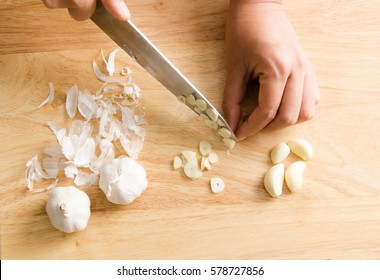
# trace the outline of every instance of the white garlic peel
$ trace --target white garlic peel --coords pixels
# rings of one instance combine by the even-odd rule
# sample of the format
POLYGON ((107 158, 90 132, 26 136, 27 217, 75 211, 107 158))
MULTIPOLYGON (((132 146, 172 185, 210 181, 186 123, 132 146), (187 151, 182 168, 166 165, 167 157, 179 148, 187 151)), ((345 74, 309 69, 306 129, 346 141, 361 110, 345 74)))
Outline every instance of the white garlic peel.
POLYGON ((286 184, 290 190, 291 192, 295 192, 302 187, 303 181, 303 173, 307 166, 305 162, 301 161, 298 161, 293 163, 286 169, 285 176, 285 180, 286 184))
POLYGON ((283 162, 287 157, 290 153, 290 149, 288 145, 284 143, 280 143, 273 148, 271 152, 271 159, 273 163, 273 164, 277 164, 283 162))
POLYGON ((147 187, 147 180, 145 168, 132 158, 126 157, 119 157, 104 165, 100 170, 100 176, 99 185, 109 201, 116 204, 129 204, 142 194, 142 193, 147 187))
POLYGON ((46 207, 46 211, 53 226, 59 230, 68 233, 76 232, 82 230, 86 227, 91 214, 90 209, 90 199, 86 193, 72 186, 66 187, 56 187, 52 189, 46 207))
POLYGON ((287 143, 290 148, 291 152, 298 156, 304 160, 308 160, 308 159, 312 158, 313 154, 313 150, 311 145, 307 140, 303 139, 293 139, 287 143))
POLYGON ((285 164, 282 163, 275 165, 269 169, 266 173, 264 177, 264 184, 265 188, 269 194, 273 197, 277 197, 281 195, 282 194, 282 190, 284 179, 284 165, 285 164))

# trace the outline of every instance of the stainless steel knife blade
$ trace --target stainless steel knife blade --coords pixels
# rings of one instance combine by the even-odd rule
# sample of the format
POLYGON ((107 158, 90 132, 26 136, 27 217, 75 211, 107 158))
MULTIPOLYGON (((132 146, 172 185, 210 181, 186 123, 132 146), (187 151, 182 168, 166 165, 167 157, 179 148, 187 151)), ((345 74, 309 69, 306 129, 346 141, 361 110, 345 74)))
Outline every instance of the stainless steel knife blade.
POLYGON ((172 93, 202 118, 208 126, 216 129, 223 138, 235 141, 237 140, 232 130, 222 116, 197 88, 174 66, 146 36, 130 21, 120 21, 113 17, 103 6, 99 0, 96 9, 91 18, 93 22, 130 56, 172 93))

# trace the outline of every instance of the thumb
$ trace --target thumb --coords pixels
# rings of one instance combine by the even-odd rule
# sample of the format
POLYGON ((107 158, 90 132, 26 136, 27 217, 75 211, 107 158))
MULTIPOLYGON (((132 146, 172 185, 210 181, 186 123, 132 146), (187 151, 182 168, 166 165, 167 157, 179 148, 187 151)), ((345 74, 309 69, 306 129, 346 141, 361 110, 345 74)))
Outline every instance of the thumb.
POLYGON ((123 0, 102 0, 103 6, 116 18, 120 20, 124 21, 128 20, 131 16, 130 12, 126 4, 123 0))
POLYGON ((247 81, 245 75, 243 71, 236 71, 232 70, 228 71, 224 94, 223 102, 222 107, 223 105, 223 111, 227 122, 230 126, 233 131, 236 130, 240 122, 242 116, 241 103, 244 97, 247 86, 247 81))

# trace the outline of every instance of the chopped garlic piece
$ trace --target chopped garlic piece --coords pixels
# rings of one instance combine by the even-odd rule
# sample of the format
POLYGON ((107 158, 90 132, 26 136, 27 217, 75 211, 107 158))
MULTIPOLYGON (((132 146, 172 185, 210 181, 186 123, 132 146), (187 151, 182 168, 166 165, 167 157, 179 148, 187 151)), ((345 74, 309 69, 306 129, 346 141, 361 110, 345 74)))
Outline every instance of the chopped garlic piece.
POLYGON ((174 158, 173 165, 174 169, 176 170, 182 167, 183 162, 182 161, 180 157, 179 156, 175 156, 174 158))
POLYGON ((213 164, 217 162, 219 158, 218 159, 218 155, 214 152, 210 152, 209 156, 208 154, 208 159, 211 164, 213 164))
POLYGON ((206 170, 204 169, 211 170, 211 165, 209 159, 206 157, 202 157, 201 160, 201 171, 206 170))
POLYGON ((181 96, 177 96, 177 100, 182 103, 186 103, 187 99, 186 96, 180 95, 181 96))
POLYGON ((125 67, 121 70, 120 74, 124 76, 131 75, 132 73, 132 71, 130 67, 125 67))
POLYGON ((222 179, 218 177, 215 177, 210 180, 210 184, 212 192, 217 193, 222 192, 224 190, 225 186, 224 181, 222 179))
POLYGON ((205 119, 207 120, 204 120, 204 123, 209 127, 216 130, 217 128, 218 130, 218 125, 216 123, 209 119, 205 119))
POLYGON ((38 106, 34 109, 37 109, 45 105, 46 104, 51 104, 54 99, 54 87, 52 82, 50 82, 48 83, 49 89, 49 94, 47 98, 38 106))
POLYGON ((192 151, 184 150, 186 151, 182 151, 182 154, 188 163, 191 163, 195 161, 195 163, 197 159, 196 154, 196 152, 192 151))
POLYGON ((220 135, 224 138, 229 138, 232 134, 230 130, 225 127, 222 127, 218 129, 218 134, 220 135))
POLYGON ((211 152, 212 148, 210 143, 206 141, 201 141, 199 145, 199 150, 202 155, 205 156, 207 155, 211 152))
POLYGON ((219 115, 217 111, 213 108, 209 107, 211 108, 207 108, 206 113, 213 122, 216 122, 218 118, 218 114, 219 115))
POLYGON ((207 102, 206 104, 205 100, 198 98, 200 99, 196 99, 195 104, 197 107, 198 108, 202 111, 205 111, 207 108, 207 102))
POLYGON ((222 143, 230 149, 234 148, 235 144, 236 146, 236 141, 232 140, 234 139, 227 138, 223 138, 222 142, 224 142, 222 143))
POLYGON ((191 94, 187 96, 187 98, 186 102, 191 105, 196 105, 196 97, 195 99, 194 95, 191 94))
POLYGON ((186 176, 193 180, 194 180, 202 176, 202 172, 199 168, 197 164, 193 164, 191 161, 184 166, 184 171, 186 176))

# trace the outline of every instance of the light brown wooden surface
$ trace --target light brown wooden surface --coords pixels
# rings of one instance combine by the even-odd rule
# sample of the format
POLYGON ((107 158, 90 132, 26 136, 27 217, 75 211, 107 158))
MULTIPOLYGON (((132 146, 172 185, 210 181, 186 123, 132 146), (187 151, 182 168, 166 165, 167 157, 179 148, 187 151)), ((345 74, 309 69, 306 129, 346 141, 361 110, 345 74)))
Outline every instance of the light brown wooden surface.
MULTIPOLYGON (((108 52, 116 46, 89 21, 79 23, 72 20, 65 10, 47 10, 40 1, 0 0, 0 135, 1 259, 380 259, 380 1, 349 1, 287 1, 286 9, 318 76, 322 98, 315 120, 274 133, 264 132, 241 143, 227 156, 217 137, 189 110, 184 110, 174 97, 124 54, 117 56, 118 63, 130 63, 134 71, 134 80, 142 89, 142 106, 146 109, 147 133, 145 145, 139 160, 147 170, 149 187, 138 200, 127 206, 110 205, 98 187, 83 187, 92 201, 92 215, 86 231, 74 234, 64 234, 52 228, 44 208, 49 193, 29 193, 24 184, 25 162, 56 140, 46 125, 48 121, 67 122, 64 109, 65 91, 76 82, 81 89, 96 90, 101 84, 93 75, 90 63, 101 47, 108 52), (279 199, 271 199, 263 188, 263 175, 270 166, 269 151, 275 144, 296 137, 307 138, 314 147, 315 157, 308 162, 303 189, 292 195, 284 186, 284 193, 279 199), (191 181, 171 168, 172 157, 185 149, 196 149, 200 140, 209 140, 220 155, 220 161, 200 179, 191 181), (213 176, 221 176, 227 185, 225 191, 217 195, 210 192, 207 181, 213 176), (53 103, 38 110, 32 111, 47 95, 49 80, 55 84, 56 98, 53 103)), ((220 109, 225 78, 224 47, 224 19, 228 1, 177 1, 131 0, 129 4, 134 21, 200 90, 220 109)))

